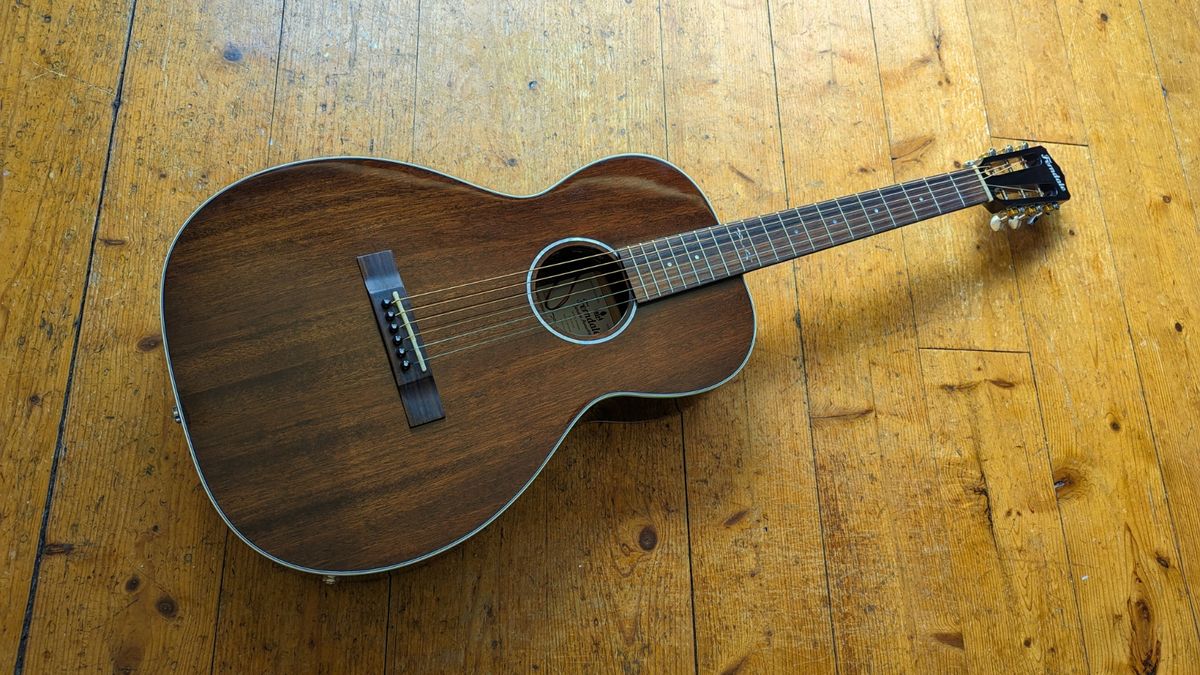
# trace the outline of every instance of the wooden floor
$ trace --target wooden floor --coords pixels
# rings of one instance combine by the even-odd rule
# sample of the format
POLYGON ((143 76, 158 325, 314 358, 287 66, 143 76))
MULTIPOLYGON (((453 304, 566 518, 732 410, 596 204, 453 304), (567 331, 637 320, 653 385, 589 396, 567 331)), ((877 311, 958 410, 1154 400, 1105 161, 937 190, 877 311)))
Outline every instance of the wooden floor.
POLYGON ((1193 0, 778 0, 464 3, 435 0, 278 1, 14 0, 0 14, 0 445, 0 661, 18 672, 741 672, 1197 672, 1200 650, 1194 594, 1200 590, 1200 11, 1193 0), (749 275, 759 311, 759 346, 738 379, 649 422, 594 422, 578 429, 519 503, 479 536, 415 569, 334 586, 269 564, 228 533, 201 488, 171 410, 158 321, 158 277, 171 236, 202 199, 245 172, 314 155, 367 154, 413 161, 507 192, 535 192, 581 164, 617 152, 663 155, 693 175, 725 219, 746 216, 948 169, 989 147, 1019 140, 1047 143, 1066 171, 1076 198, 1034 229, 992 234, 980 208, 749 275))

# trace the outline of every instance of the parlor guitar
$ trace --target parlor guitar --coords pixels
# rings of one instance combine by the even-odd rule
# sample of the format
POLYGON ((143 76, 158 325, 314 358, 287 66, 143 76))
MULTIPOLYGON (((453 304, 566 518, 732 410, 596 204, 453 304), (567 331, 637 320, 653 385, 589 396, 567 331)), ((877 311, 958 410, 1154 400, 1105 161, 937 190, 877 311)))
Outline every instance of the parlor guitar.
POLYGON ((970 206, 985 205, 995 227, 1030 222, 1069 198, 1062 172, 1042 146, 990 152, 960 170, 744 220, 720 223, 699 188, 672 164, 644 155, 616 156, 588 165, 542 193, 525 197, 506 196, 418 166, 372 158, 327 158, 282 165, 247 177, 214 195, 189 218, 169 250, 161 285, 164 347, 180 420, 203 484, 224 521, 252 548, 291 568, 328 575, 367 574, 411 564, 454 546, 493 521, 530 484, 579 417, 599 400, 615 396, 680 396, 707 390, 727 381, 744 365, 754 342, 756 317, 742 274, 970 206))

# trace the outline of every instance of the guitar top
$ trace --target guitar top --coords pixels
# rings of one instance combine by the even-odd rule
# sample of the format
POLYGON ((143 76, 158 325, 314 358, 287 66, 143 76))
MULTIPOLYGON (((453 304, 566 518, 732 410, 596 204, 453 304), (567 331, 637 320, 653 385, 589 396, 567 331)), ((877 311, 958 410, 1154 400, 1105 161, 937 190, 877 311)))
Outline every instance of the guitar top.
POLYGON ((613 157, 588 165, 540 194, 514 198, 424 168, 376 158, 327 158, 282 165, 247 177, 210 198, 185 222, 168 254, 161 287, 164 345, 180 420, 204 487, 227 524, 255 550, 288 567, 327 575, 370 574, 417 562, 457 544, 489 524, 531 483, 573 425, 594 403, 615 396, 683 396, 710 389, 733 377, 748 359, 755 335, 754 306, 741 276, 750 271, 978 204, 993 212, 992 228, 1028 224, 1070 198, 1062 172, 1041 146, 989 154, 953 172, 752 218, 721 223, 697 186, 675 166, 641 154, 613 157))

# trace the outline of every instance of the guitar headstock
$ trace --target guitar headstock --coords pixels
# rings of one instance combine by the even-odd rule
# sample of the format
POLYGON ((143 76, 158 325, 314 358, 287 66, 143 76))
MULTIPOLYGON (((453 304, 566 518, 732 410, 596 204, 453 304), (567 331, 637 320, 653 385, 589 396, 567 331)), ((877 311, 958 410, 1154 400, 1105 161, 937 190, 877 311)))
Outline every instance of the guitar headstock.
POLYGON ((993 230, 1000 230, 1006 222, 1010 228, 1016 229, 1025 224, 1030 224, 1049 211, 1055 210, 1070 197, 1064 174, 1043 146, 1030 147, 1027 143, 1016 148, 1009 146, 1000 151, 992 149, 977 160, 965 163, 967 167, 976 169, 988 189, 990 199, 984 206, 993 213, 991 224, 993 230))

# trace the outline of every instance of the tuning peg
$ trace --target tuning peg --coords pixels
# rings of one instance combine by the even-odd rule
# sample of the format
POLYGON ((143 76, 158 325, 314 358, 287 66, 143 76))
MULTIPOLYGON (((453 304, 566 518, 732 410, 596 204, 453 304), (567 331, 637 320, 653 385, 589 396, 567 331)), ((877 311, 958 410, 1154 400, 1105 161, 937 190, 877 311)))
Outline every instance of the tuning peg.
POLYGON ((995 214, 991 216, 989 224, 992 231, 1000 231, 1003 226, 1003 221, 1000 214, 995 214))
POLYGON ((985 155, 985 156, 989 157, 993 157, 997 155, 997 150, 994 148, 990 148, 985 155))
POLYGON ((1006 153, 1010 153, 1014 151, 1014 147, 1010 144, 1010 145, 1005 146, 1004 151, 1006 153))
POLYGON ((1017 147, 1021 150, 1027 150, 1030 146, 1028 142, 1023 142, 1017 147))
POLYGON ((1022 218, 1015 216, 1008 219, 1007 224, 1010 229, 1015 230, 1019 228, 1022 223, 1022 218))

